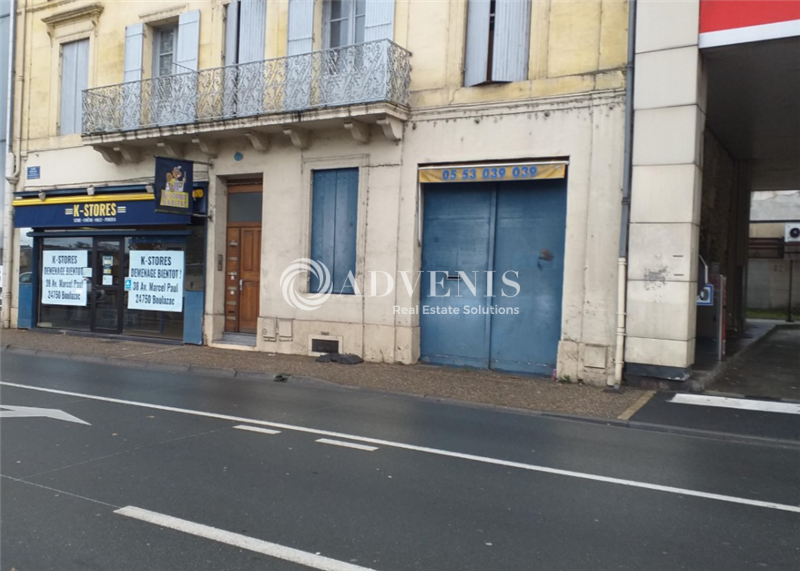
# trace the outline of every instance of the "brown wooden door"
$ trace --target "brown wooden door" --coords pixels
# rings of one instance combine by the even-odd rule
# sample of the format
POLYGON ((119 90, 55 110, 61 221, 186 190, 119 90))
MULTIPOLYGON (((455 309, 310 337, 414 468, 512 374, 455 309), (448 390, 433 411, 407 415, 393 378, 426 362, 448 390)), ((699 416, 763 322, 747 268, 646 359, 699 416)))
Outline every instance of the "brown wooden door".
POLYGON ((229 216, 227 232, 226 261, 225 331, 231 333, 256 333, 259 313, 261 245, 261 222, 260 201, 262 188, 260 184, 248 184, 229 188, 229 216), (235 206, 231 201, 239 201, 235 206), (240 196, 247 193, 249 197, 240 196), (258 198, 257 204, 252 200, 258 198))
POLYGON ((239 322, 239 331, 245 333, 257 333, 257 320, 259 313, 260 271, 261 247, 261 228, 240 228, 240 241, 241 245, 240 254, 241 259, 240 266, 241 276, 239 322))
POLYGON ((260 271, 261 247, 261 228, 237 227, 227 229, 226 311, 226 332, 255 333, 257 329, 257 320, 259 313, 260 271))

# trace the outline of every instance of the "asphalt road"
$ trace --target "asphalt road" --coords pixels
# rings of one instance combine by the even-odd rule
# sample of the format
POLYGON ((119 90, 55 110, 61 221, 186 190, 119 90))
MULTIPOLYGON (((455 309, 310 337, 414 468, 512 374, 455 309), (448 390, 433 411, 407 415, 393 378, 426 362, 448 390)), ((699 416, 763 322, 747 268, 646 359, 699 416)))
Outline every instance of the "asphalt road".
POLYGON ((0 571, 59 570, 327 570, 334 571, 565 570, 800 569, 800 449, 696 437, 485 409, 292 380, 282 383, 196 376, 5 353, 3 357, 0 422, 0 525, 0 571), (8 406, 59 410, 89 424, 28 414, 51 414, 8 406))

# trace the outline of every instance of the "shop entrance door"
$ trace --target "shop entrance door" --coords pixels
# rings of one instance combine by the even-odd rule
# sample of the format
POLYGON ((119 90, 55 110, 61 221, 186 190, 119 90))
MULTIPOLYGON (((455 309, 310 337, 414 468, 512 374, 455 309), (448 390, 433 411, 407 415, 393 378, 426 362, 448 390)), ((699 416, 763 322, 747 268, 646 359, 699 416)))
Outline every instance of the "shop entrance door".
POLYGON ((123 297, 122 258, 122 239, 118 238, 110 239, 95 239, 92 254, 92 285, 90 294, 91 304, 91 331, 95 332, 120 334, 122 330, 123 297))
POLYGON ((258 183, 228 185, 228 217, 226 251, 225 333, 255 334, 257 330, 257 321, 259 314, 261 253, 262 184, 258 183))

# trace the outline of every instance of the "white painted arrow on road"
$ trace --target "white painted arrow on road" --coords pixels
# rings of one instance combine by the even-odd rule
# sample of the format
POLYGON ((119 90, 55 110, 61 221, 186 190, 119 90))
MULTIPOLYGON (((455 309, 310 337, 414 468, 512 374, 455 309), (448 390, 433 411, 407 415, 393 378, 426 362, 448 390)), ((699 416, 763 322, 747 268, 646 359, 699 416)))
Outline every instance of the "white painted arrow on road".
POLYGON ((51 418, 64 421, 87 425, 92 425, 80 419, 61 410, 30 407, 5 405, 0 405, 0 414, 0 418, 27 417, 40 417, 51 418))

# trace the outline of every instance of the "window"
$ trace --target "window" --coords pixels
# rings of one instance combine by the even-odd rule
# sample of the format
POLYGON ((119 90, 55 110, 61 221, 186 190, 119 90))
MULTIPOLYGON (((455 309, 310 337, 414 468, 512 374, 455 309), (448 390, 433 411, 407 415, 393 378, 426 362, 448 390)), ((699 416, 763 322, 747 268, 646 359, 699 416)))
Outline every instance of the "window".
MULTIPOLYGON (((311 251, 311 259, 324 264, 330 272, 333 286, 332 293, 345 294, 353 294, 354 290, 349 275, 355 276, 356 258, 358 191, 358 168, 350 169, 324 170, 313 171, 313 189, 311 251)), ((322 291, 324 287, 318 277, 311 274, 310 290, 313 294, 322 291)))
POLYGON ((365 42, 366 0, 330 0, 327 10, 326 35, 326 48, 336 48, 365 42))
POLYGON ((471 86, 494 82, 522 81, 528 79, 528 56, 530 48, 531 0, 469 0, 466 41, 465 86, 471 86))
POLYGON ((89 39, 63 44, 61 48, 61 90, 59 130, 60 135, 80 133, 82 129, 82 91, 88 88, 88 67, 89 39))
POLYGON ((156 29, 154 37, 154 46, 153 77, 160 77, 170 75, 182 72, 176 68, 175 61, 175 52, 177 44, 177 38, 178 30, 177 26, 170 26, 156 29))

